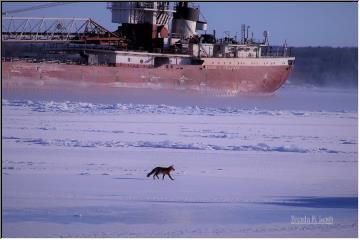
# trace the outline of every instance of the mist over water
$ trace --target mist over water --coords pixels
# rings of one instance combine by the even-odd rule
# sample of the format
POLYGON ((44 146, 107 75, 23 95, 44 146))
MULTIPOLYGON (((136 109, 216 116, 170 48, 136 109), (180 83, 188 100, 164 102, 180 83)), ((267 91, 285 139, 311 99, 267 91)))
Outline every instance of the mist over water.
POLYGON ((270 94, 249 94, 237 96, 213 95, 196 92, 189 92, 182 90, 135 89, 125 88, 84 89, 68 90, 3 90, 3 99, 13 100, 52 101, 63 102, 61 101, 84 102, 106 104, 115 104, 119 103, 126 104, 150 104, 159 105, 161 104, 180 107, 191 106, 218 108, 229 107, 243 109, 278 110, 324 111, 357 111, 357 89, 352 89, 308 87, 295 86, 287 84, 274 93, 270 94))
POLYGON ((346 88, 352 88, 357 87, 358 83, 357 79, 358 73, 358 47, 353 47, 333 48, 331 47, 298 47, 292 49, 296 60, 294 70, 290 76, 288 83, 290 82, 294 84, 303 85, 308 84, 319 87, 346 88))

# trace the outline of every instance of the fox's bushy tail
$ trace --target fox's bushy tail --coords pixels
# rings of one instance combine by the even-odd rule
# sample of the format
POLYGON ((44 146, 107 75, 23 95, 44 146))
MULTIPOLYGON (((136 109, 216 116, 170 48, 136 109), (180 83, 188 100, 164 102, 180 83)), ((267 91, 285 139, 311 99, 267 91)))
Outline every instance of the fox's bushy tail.
POLYGON ((149 173, 148 172, 147 177, 150 177, 154 172, 155 174, 155 169, 154 169, 149 173))

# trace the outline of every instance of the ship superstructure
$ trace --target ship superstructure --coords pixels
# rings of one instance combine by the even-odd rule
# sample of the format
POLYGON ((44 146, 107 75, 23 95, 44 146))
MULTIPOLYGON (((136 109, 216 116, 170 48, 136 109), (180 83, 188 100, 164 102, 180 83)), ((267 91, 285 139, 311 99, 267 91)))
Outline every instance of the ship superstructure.
MULTIPOLYGON (((279 88, 287 79, 293 67, 295 58, 290 56, 290 50, 285 44, 280 47, 273 47, 269 45, 268 32, 264 31, 262 41, 253 40, 253 36, 249 37, 249 26, 240 25, 241 33, 240 39, 229 36, 218 38, 215 31, 208 33, 208 23, 201 13, 199 7, 192 3, 186 2, 171 3, 167 2, 111 2, 107 7, 112 11, 112 22, 119 24, 118 29, 114 32, 110 32, 93 22, 94 30, 86 34, 67 34, 72 37, 65 43, 50 43, 37 54, 34 59, 46 59, 40 63, 4 61, 2 75, 6 82, 6 86, 12 86, 20 80, 28 77, 42 82, 44 87, 49 86, 54 87, 54 82, 47 80, 56 79, 61 80, 62 86, 77 86, 79 82, 86 82, 91 85, 125 87, 178 89, 187 89, 201 91, 223 92, 229 95, 234 95, 244 92, 272 92, 279 88), (62 59, 68 62, 71 55, 71 63, 66 65, 47 62, 62 59)), ((4 34, 7 40, 15 39, 19 42, 20 35, 12 36, 10 30, 4 34)), ((30 32, 26 32, 25 36, 38 40, 30 32)), ((65 28, 71 24, 59 25, 65 28)))

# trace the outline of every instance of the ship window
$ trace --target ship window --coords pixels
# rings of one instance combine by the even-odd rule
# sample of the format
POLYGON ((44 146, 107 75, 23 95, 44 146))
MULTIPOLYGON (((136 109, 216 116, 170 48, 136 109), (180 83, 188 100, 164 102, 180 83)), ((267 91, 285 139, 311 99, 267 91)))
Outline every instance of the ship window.
POLYGON ((143 59, 142 60, 141 58, 140 63, 143 63, 143 59))
POLYGON ((132 59, 128 58, 128 62, 132 61, 130 60, 132 59))

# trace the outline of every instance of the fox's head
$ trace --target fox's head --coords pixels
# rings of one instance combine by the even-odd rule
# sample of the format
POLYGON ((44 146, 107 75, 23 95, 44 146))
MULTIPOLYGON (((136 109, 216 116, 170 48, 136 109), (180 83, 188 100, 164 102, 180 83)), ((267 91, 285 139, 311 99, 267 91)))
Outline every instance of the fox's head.
POLYGON ((169 170, 175 171, 175 169, 172 164, 169 168, 171 169, 169 170))

